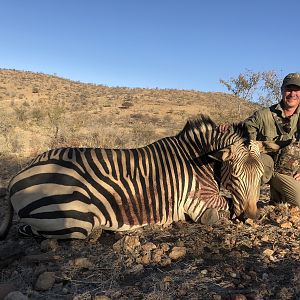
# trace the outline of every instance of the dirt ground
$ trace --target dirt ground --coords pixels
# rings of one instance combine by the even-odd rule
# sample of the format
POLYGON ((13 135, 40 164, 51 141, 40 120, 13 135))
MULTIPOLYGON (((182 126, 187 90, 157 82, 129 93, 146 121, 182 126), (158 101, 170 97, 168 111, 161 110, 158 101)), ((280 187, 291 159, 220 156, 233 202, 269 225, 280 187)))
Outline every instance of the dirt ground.
MULTIPOLYGON (((132 232, 120 233, 105 232, 98 240, 80 241, 82 240, 65 241, 25 239, 18 237, 16 220, 7 239, 0 242, 0 300, 9 291, 19 291, 30 299, 154 299, 300 299, 300 248, 299 244, 300 212, 299 208, 283 204, 271 205, 265 201, 259 201, 260 217, 255 221, 248 219, 245 223, 223 219, 213 226, 208 226, 192 223, 175 223, 170 228, 151 227, 132 232)), ((261 199, 268 199, 268 188, 263 187, 261 199)))

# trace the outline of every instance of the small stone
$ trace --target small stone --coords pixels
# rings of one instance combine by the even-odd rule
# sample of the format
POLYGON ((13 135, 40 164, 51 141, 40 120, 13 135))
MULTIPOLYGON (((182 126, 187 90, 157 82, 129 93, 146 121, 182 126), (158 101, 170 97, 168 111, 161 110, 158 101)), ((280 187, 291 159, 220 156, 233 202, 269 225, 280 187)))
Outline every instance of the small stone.
POLYGON ((35 285, 35 290, 40 291, 46 291, 52 288, 55 282, 55 273, 53 272, 43 272, 38 278, 35 285))
POLYGON ((141 259, 141 263, 144 265, 146 265, 150 264, 151 260, 151 258, 149 254, 144 254, 146 255, 143 255, 141 259))
POLYGON ((109 300, 112 299, 104 295, 96 295, 94 298, 94 300, 109 300))
POLYGON ((112 247, 115 253, 120 253, 122 250, 123 239, 118 240, 116 243, 114 243, 112 247))
POLYGON ((281 224, 280 225, 281 228, 285 228, 288 229, 293 227, 293 224, 290 222, 285 222, 281 224))
POLYGON ((268 248, 264 250, 263 253, 265 256, 269 257, 273 255, 274 251, 274 250, 268 248))
POLYGON ((164 253, 165 252, 169 251, 170 247, 167 243, 163 243, 162 245, 161 243, 161 249, 164 253))
POLYGON ((161 249, 156 249, 153 254, 153 258, 152 258, 155 263, 159 263, 161 261, 162 257, 164 254, 163 250, 161 249))
POLYGON ((18 291, 12 291, 14 292, 10 292, 8 295, 7 294, 3 300, 28 300, 29 298, 20 292, 18 291))
POLYGON ((203 275, 207 275, 208 274, 208 270, 204 269, 199 272, 203 275))
POLYGON ((261 241, 266 242, 270 241, 269 240, 269 236, 268 235, 264 235, 261 237, 261 241))
POLYGON ((169 257, 173 260, 178 260, 180 258, 184 257, 186 254, 186 248, 184 247, 182 247, 174 246, 170 254, 169 253, 169 257))
POLYGON ((213 296, 212 294, 212 299, 215 300, 222 300, 222 296, 218 294, 214 294, 213 296))
POLYGON ((137 236, 126 236, 124 239, 124 250, 130 252, 130 253, 133 252, 136 247, 140 246, 140 244, 139 237, 137 236))
POLYGON ((8 284, 2 283, 4 284, 0 284, 0 299, 2 299, 11 292, 15 291, 16 289, 16 287, 12 284, 6 283, 8 284))
POLYGON ((255 225, 254 224, 254 223, 253 219, 248 218, 245 220, 245 224, 247 224, 251 226, 255 225))
POLYGON ((156 249, 157 247, 154 243, 150 242, 147 243, 143 245, 142 244, 142 249, 145 251, 150 251, 156 249))

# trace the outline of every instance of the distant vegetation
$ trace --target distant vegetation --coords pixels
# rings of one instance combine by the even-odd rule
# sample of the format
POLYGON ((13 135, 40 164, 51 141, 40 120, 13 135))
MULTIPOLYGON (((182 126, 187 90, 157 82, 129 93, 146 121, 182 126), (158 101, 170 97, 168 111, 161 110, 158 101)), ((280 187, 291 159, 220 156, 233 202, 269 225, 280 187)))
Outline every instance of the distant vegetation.
POLYGON ((244 71, 246 72, 240 74, 235 78, 233 77, 226 81, 227 80, 220 79, 220 82, 225 85, 229 92, 237 96, 249 101, 256 101, 263 106, 270 106, 270 105, 280 101, 281 97, 281 89, 282 77, 275 71, 271 71, 255 72, 248 70, 244 71))
POLYGON ((73 81, 46 74, 0 69, 0 159, 2 171, 0 181, 6 181, 12 174, 12 167, 19 169, 30 158, 50 148, 69 146, 124 148, 143 146, 165 136, 175 135, 182 129, 188 118, 193 118, 202 113, 207 114, 212 117, 215 122, 220 123, 225 121, 232 122, 245 119, 260 106, 235 96, 224 93, 207 93, 189 90, 153 89, 117 87, 108 87, 103 85, 87 84, 73 81))

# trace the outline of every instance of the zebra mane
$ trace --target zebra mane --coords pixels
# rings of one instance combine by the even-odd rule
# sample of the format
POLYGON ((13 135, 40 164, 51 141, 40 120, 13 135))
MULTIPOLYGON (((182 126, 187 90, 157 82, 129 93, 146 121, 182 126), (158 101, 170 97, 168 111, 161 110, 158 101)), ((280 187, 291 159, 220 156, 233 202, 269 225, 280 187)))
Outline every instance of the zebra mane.
POLYGON ((194 130, 195 129, 204 128, 202 129, 211 130, 216 129, 217 127, 216 123, 208 116, 203 114, 200 114, 200 116, 196 118, 189 119, 185 125, 181 132, 178 133, 178 136, 185 133, 185 132, 194 130))
POLYGON ((248 131, 244 122, 230 124, 229 128, 224 132, 219 130, 218 126, 209 116, 201 114, 198 118, 188 120, 181 132, 178 133, 177 138, 181 138, 181 139, 186 141, 188 144, 193 145, 197 144, 197 146, 202 154, 223 149, 234 143, 238 142, 242 142, 246 144, 250 143, 250 139, 248 131))

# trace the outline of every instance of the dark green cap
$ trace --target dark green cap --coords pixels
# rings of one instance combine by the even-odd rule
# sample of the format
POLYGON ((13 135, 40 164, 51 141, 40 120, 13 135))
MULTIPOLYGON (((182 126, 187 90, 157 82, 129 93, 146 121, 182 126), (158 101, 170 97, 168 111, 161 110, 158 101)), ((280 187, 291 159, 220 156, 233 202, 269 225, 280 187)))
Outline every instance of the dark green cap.
POLYGON ((280 88, 283 88, 289 85, 295 85, 300 87, 300 73, 291 73, 287 75, 283 80, 282 87, 280 88))

